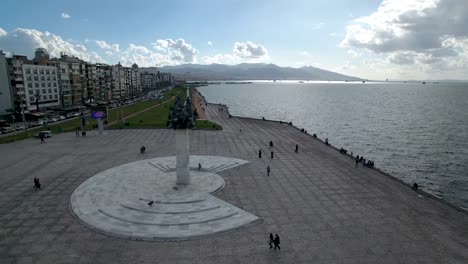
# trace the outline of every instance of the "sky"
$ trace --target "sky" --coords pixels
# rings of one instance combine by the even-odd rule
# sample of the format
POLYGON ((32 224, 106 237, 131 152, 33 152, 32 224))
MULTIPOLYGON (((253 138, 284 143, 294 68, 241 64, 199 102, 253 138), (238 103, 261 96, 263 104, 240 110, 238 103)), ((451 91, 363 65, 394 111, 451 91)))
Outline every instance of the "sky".
POLYGON ((0 18, 0 48, 9 56, 14 54, 33 57, 35 48, 45 47, 53 57, 58 57, 61 51, 89 61, 129 66, 136 62, 140 67, 155 67, 192 63, 207 64, 216 63, 229 64, 262 62, 292 67, 312 66, 345 74, 368 79, 468 79, 468 0, 256 0, 215 0, 181 1, 136 0, 132 1, 111 0, 49 1, 3 0, 0 4, 2 11, 0 18))

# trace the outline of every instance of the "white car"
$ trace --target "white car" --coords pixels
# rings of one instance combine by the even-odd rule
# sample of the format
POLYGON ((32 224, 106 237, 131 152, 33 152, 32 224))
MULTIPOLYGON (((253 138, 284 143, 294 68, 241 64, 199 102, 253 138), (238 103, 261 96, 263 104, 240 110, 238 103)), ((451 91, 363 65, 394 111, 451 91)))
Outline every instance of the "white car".
POLYGON ((74 113, 73 114, 74 117, 79 117, 80 115, 81 114, 76 112, 74 113))
POLYGON ((67 118, 64 116, 59 116, 58 119, 60 120, 64 120, 67 118))
POLYGON ((58 118, 53 118, 49 119, 50 124, 51 123, 59 121, 58 120, 58 118))

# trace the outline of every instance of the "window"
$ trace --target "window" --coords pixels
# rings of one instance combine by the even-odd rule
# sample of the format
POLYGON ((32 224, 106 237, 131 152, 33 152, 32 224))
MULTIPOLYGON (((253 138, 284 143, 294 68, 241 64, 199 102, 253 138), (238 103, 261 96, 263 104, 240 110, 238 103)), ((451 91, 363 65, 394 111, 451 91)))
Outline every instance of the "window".
POLYGON ((49 75, 50 74, 50 70, 46 70, 46 74, 49 75))
POLYGON ((54 89, 54 92, 57 93, 57 89, 54 89))
POLYGON ((48 92, 51 93, 52 93, 52 89, 48 89, 48 92))
POLYGON ((35 94, 34 93, 33 90, 28 90, 28 94, 31 95, 35 94))
POLYGON ((37 69, 33 69, 33 73, 36 74, 38 73, 37 69))
POLYGON ((34 96, 30 96, 29 99, 32 103, 33 102, 35 101, 35 97, 34 96))
POLYGON ((39 83, 35 83, 35 87, 38 88, 39 88, 39 83))
POLYGON ((47 76, 47 81, 50 81, 51 80, 50 76, 47 76))
POLYGON ((49 95, 49 99, 53 99, 53 96, 51 95, 49 95))
POLYGON ((39 77, 38 76, 34 76, 34 80, 37 81, 39 81, 39 77))
POLYGON ((45 87, 45 83, 42 83, 41 86, 44 87, 45 87))
POLYGON ((55 93, 54 98, 57 99, 58 97, 57 93, 56 95, 55 93))
POLYGON ((53 78, 54 82, 56 79, 56 77, 54 75, 53 78))
POLYGON ((43 76, 41 76, 41 80, 44 81, 45 81, 45 77, 43 76))
POLYGON ((49 81, 47 84, 48 87, 51 87, 51 83, 49 81))
POLYGON ((32 88, 33 87, 32 83, 28 83, 28 88, 32 88))
POLYGON ((45 95, 44 94, 42 98, 44 99, 42 100, 47 100, 47 96, 45 95))
POLYGON ((55 70, 52 70, 52 74, 55 74, 55 70))
POLYGON ((26 72, 27 74, 31 74, 31 70, 28 68, 27 67, 26 72))
POLYGON ((44 70, 42 69, 40 69, 40 74, 44 74, 44 70))
POLYGON ((53 87, 56 87, 56 83, 53 83, 53 87))
POLYGON ((62 69, 62 73, 65 73, 65 69, 62 69))
POLYGON ((27 76, 27 80, 30 81, 32 81, 32 77, 31 76, 27 76))
POLYGON ((42 93, 45 94, 46 93, 46 89, 42 89, 42 93))

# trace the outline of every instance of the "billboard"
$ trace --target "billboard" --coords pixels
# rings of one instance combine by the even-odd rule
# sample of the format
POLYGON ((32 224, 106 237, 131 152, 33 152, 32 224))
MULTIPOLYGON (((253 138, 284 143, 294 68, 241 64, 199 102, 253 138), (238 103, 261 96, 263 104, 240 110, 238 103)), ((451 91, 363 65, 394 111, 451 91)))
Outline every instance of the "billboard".
POLYGON ((108 111, 107 106, 94 106, 90 108, 91 112, 91 118, 95 119, 99 119, 99 118, 103 119, 107 118, 108 114, 108 111))

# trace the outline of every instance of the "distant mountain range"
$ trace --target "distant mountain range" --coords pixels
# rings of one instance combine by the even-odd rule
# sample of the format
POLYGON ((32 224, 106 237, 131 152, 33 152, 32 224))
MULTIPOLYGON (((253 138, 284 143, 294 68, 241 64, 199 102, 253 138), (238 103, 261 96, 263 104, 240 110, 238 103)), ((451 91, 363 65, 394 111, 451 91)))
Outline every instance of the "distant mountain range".
MULTIPOLYGON (((188 64, 173 66, 165 66, 158 69, 162 72, 169 72, 177 79, 197 81, 241 80, 315 80, 342 81, 348 80, 350 81, 363 80, 356 77, 348 76, 310 66, 305 66, 300 68, 282 67, 273 64, 257 63, 242 63, 236 65, 214 64, 207 65, 195 64, 188 64)), ((156 68, 144 68, 142 70, 152 72, 156 68)))

